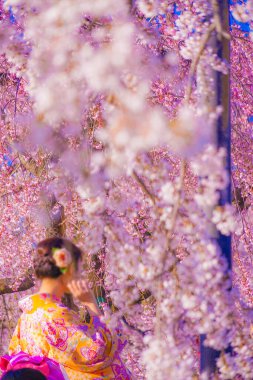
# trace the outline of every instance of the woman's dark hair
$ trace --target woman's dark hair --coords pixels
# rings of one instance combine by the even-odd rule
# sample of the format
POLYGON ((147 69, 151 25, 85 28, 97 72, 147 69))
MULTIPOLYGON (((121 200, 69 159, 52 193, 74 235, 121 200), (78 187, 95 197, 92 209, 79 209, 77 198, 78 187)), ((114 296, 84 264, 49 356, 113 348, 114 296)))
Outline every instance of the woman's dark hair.
POLYGON ((72 256, 73 260, 77 268, 77 262, 81 259, 82 251, 74 244, 70 240, 58 237, 49 238, 42 241, 38 243, 34 257, 33 262, 35 273, 38 278, 58 278, 62 273, 58 267, 57 267, 55 262, 53 258, 53 248, 64 248, 70 252, 72 256))
POLYGON ((39 371, 27 368, 22 368, 24 369, 14 370, 15 371, 12 370, 5 373, 1 378, 1 380, 47 380, 45 376, 39 371))

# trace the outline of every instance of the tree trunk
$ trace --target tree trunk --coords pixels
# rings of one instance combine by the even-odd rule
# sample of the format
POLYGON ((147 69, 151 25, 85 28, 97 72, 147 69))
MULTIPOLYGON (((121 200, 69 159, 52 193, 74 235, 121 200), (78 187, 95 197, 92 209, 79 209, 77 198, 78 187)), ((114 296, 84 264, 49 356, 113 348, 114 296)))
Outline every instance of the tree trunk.
MULTIPOLYGON (((222 116, 218 119, 217 124, 216 140, 218 148, 223 147, 227 150, 227 156, 225 166, 231 179, 231 141, 230 102, 230 75, 225 75, 218 72, 216 78, 216 97, 215 101, 216 105, 222 105, 223 111, 222 116)), ((200 366, 201 372, 208 372, 208 379, 216 372, 216 361, 220 354, 220 352, 204 346, 205 335, 200 337, 200 351, 201 355, 200 362, 200 366)), ((218 0, 219 8, 219 14, 223 30, 229 34, 229 4, 228 0, 218 0)), ((228 263, 229 268, 230 270, 232 265, 231 254, 231 237, 219 234, 217 241, 228 263)), ((220 57, 230 63, 230 41, 226 38, 222 37, 220 41, 217 38, 216 45, 219 57, 220 57)), ((231 203, 231 185, 229 184, 220 194, 220 205, 223 205, 227 203, 231 203)))

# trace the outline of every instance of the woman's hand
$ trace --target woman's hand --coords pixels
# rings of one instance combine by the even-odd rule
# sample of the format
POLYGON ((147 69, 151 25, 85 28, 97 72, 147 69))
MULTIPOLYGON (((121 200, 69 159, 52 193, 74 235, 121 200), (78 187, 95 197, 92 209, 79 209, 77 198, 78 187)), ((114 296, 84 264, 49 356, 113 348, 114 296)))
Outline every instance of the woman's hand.
POLYGON ((97 304, 96 299, 93 292, 89 287, 86 280, 82 279, 77 279, 70 281, 68 284, 68 288, 74 297, 86 306, 91 316, 92 315, 101 315, 101 312, 97 304))
POLYGON ((86 280, 82 279, 77 279, 70 281, 67 286, 74 298, 78 299, 79 301, 83 303, 87 302, 94 301, 94 297, 93 293, 89 288, 86 280))

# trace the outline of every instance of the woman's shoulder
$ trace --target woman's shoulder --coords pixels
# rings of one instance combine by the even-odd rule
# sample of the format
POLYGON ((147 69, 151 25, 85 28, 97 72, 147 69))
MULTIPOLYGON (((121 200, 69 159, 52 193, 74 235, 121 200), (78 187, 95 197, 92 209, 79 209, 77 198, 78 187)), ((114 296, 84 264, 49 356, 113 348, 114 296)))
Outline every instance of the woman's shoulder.
POLYGON ((50 295, 46 293, 35 293, 31 295, 29 295, 19 300, 19 308, 20 308, 22 312, 28 314, 33 313, 38 309, 42 309, 46 312, 47 311, 53 313, 53 312, 57 312, 61 309, 66 309, 65 305, 61 303, 61 300, 57 297, 53 295, 50 295))
POLYGON ((24 298, 19 301, 19 306, 22 311, 21 320, 29 318, 30 322, 32 320, 38 322, 42 327, 42 323, 47 322, 47 324, 55 324, 63 326, 74 326, 75 328, 84 332, 88 331, 92 331, 103 330, 107 330, 105 324, 101 322, 100 318, 98 316, 94 316, 90 317, 89 321, 83 319, 81 315, 77 312, 70 309, 62 303, 60 299, 52 295, 47 294, 43 293, 35 293, 24 298))

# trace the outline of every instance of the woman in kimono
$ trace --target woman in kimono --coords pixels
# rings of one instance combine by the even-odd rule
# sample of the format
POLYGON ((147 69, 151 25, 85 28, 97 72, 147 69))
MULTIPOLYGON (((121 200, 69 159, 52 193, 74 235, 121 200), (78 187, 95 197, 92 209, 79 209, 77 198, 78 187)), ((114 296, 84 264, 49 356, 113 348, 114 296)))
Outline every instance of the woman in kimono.
POLYGON ((101 321, 99 315, 101 314, 93 294, 89 289, 85 280, 79 279, 81 253, 80 249, 67 239, 57 238, 51 238, 38 243, 34 260, 35 275, 42 281, 39 292, 24 298, 18 303, 23 312, 18 322, 9 346, 9 354, 13 355, 24 352, 30 355, 44 356, 60 364, 63 373, 66 379, 75 380, 132 380, 131 374, 125 367, 119 355, 126 342, 121 342, 119 329, 110 330, 101 321), (70 293, 86 306, 90 315, 89 323, 82 321, 78 314, 62 304, 61 298, 66 293, 70 293))

